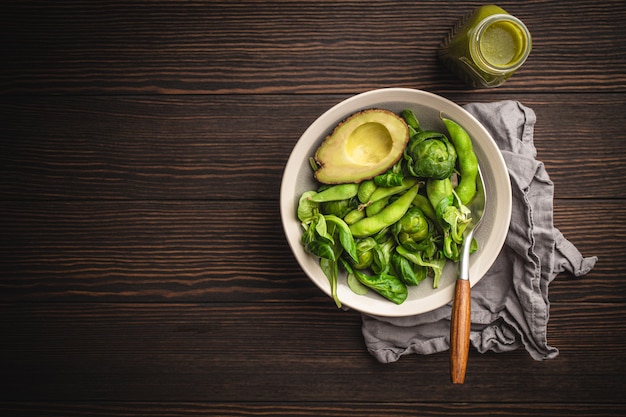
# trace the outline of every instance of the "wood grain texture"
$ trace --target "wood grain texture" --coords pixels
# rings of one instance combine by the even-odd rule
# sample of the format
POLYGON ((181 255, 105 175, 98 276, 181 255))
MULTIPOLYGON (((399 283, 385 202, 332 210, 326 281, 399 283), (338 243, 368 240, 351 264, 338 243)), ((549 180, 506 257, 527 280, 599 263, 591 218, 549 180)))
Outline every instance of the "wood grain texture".
POLYGON ((450 369, 450 379, 453 384, 463 384, 465 380, 470 343, 471 309, 471 299, 470 284, 468 279, 456 280, 454 295, 452 303, 452 313, 450 321, 450 351, 449 355, 450 369))
MULTIPOLYGON (((153 2, 129 1, 84 1, 80 2, 12 1, 4 5, 1 20, 4 65, 0 71, 0 93, 94 94, 127 93, 171 94, 290 93, 349 93, 385 85, 433 89, 462 90, 464 85, 437 64, 437 48, 454 23, 477 6, 475 2, 412 2, 300 1, 223 1, 153 2)), ((521 5, 510 0, 498 3, 526 23, 533 35, 534 50, 525 65, 500 91, 558 91, 569 92, 602 91, 607 92, 626 91, 626 47, 623 42, 626 5, 620 0, 597 2, 587 0, 574 3, 552 1, 521 5), (612 65, 605 65, 608 55, 612 65)))
POLYGON ((457 402, 500 402, 526 404, 545 401, 545 390, 551 390, 551 403, 587 404, 592 403, 617 404, 621 402, 624 357, 617 354, 623 346, 624 304, 558 304, 553 310, 550 325, 550 343, 562 350, 555 360, 536 362, 523 350, 504 354, 479 354, 471 350, 465 385, 457 387, 449 383, 447 353, 424 356, 406 356, 396 363, 384 365, 375 361, 365 350, 360 332, 360 315, 355 312, 340 312, 327 303, 227 304, 36 303, 38 304, 1 304, 0 330, 12 338, 3 338, 0 344, 4 353, 0 359, 4 376, 13 382, 0 393, 1 401, 70 401, 77 398, 87 401, 226 401, 234 403, 249 402, 367 402, 447 402, 452 395, 457 402), (560 381, 560 389, 553 389, 554 381, 560 381))
POLYGON ((20 402, 0 403, 0 407, 12 416, 19 417, 36 415, 42 417, 65 417, 69 415, 113 415, 121 417, 130 417, 147 416, 153 417, 196 416, 228 416, 251 417, 261 415, 319 417, 334 416, 357 417, 374 417, 383 415, 387 417, 412 417, 418 414, 425 417, 449 417, 466 416, 469 412, 473 416, 509 415, 519 417, 535 417, 539 415, 558 417, 570 417, 574 415, 582 417, 612 416, 622 417, 624 409, 619 405, 560 404, 548 403, 523 404, 491 403, 476 404, 472 403, 427 403, 415 401, 399 403, 351 402, 327 402, 322 405, 315 403, 278 403, 266 402, 239 404, 212 402, 91 402, 87 403, 55 402, 20 402))
MULTIPOLYGON (((49 97, 6 97, 0 100, 0 110, 7 119, 0 127, 0 197, 6 199, 210 199, 229 200, 278 198, 283 170, 293 146, 309 125, 328 108, 346 98, 342 95, 321 96, 267 95, 223 96, 49 97)), ((626 152, 626 104, 621 94, 586 95, 522 94, 514 97, 534 110, 537 116, 534 138, 539 160, 543 161, 555 186, 555 196, 563 198, 616 198, 626 194, 626 166, 623 162, 626 152), (572 177, 572 166, 576 167, 576 175, 572 177)), ((481 98, 468 94, 455 94, 446 96, 460 103, 511 99, 495 93, 481 98)))
MULTIPOLYGON (((3 233, 0 243, 3 267, 0 273, 0 300, 8 302, 12 300, 134 301, 151 300, 231 302, 320 299, 326 297, 307 278, 293 258, 283 234, 277 201, 244 201, 234 203, 191 201, 100 201, 0 202, 0 229, 3 233)), ((593 271, 584 278, 576 279, 564 274, 552 284, 552 299, 583 300, 601 302, 622 302, 626 296, 626 283, 615 274, 615 270, 626 270, 626 262, 623 255, 623 237, 626 233, 626 207, 619 201, 576 201, 557 201, 555 225, 587 256, 597 255, 600 259, 593 271)))
POLYGON ((626 310, 626 257, 626 181, 626 4, 622 0, 498 2, 528 25, 533 37, 533 53, 516 75, 499 89, 471 90, 441 67, 436 58, 438 45, 460 16, 478 6, 478 2, 263 0, 55 1, 8 0, 0 8, 0 115, 0 415, 5 416, 292 416, 618 416, 626 415, 624 393, 626 310), (522 349, 504 354, 470 352, 465 385, 450 385, 448 352, 426 356, 408 355, 393 364, 380 364, 365 350, 359 312, 339 310, 301 271, 284 238, 279 214, 280 180, 290 152, 303 131, 329 107, 354 94, 381 87, 413 87, 442 95, 458 103, 518 100, 536 112, 534 143, 554 185, 554 225, 586 256, 598 255, 598 265, 584 278, 561 273, 549 286, 548 344, 561 351, 555 359, 537 363, 522 349))

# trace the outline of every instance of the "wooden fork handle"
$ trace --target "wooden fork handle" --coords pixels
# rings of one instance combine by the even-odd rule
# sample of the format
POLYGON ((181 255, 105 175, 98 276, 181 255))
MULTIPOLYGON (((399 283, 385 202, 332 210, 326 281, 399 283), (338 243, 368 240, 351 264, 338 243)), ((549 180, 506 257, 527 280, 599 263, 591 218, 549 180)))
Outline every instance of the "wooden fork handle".
POLYGON ((454 384, 463 384, 464 382, 469 351, 470 319, 471 310, 470 283, 468 279, 457 279, 455 287, 455 292, 452 309, 450 335, 450 370, 451 382, 454 384))

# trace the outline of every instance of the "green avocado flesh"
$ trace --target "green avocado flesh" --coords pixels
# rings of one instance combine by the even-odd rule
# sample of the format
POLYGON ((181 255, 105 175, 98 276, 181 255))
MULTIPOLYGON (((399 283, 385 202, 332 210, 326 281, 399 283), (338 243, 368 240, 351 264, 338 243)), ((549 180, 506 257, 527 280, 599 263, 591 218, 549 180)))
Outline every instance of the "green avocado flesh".
POLYGON ((383 173, 391 167, 400 159, 409 139, 409 130, 407 125, 401 117, 390 111, 382 109, 368 109, 354 114, 338 125, 331 134, 327 136, 315 153, 315 159, 319 167, 315 172, 316 179, 322 183, 333 184, 352 182, 357 183, 383 173))

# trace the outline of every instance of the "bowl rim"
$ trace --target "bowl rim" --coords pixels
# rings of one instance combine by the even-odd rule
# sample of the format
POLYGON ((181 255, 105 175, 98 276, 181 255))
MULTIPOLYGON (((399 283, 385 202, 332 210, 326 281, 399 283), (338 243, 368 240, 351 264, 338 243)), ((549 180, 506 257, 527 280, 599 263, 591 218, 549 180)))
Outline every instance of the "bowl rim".
MULTIPOLYGON (((312 261, 317 259, 305 252, 300 242, 302 230, 300 223, 296 216, 294 202, 299 196, 293 195, 298 182, 298 175, 290 175, 302 169, 303 154, 311 156, 310 149, 315 149, 325 136, 338 123, 357 111, 373 107, 386 108, 384 103, 397 102, 429 103, 434 102, 441 106, 443 114, 454 113, 454 120, 469 131, 473 139, 478 133, 484 140, 474 146, 486 183, 486 188, 496 187, 498 194, 496 211, 494 199, 488 199, 488 205, 485 216, 489 210, 492 215, 491 226, 482 225, 475 235, 478 240, 484 227, 498 227, 497 234, 485 242, 486 247, 480 257, 473 257, 470 261, 470 283, 473 287, 480 280, 495 261, 504 244, 511 220, 512 200, 510 180, 504 157, 490 133, 476 118, 461 106, 442 96, 420 89, 390 87, 375 89, 356 94, 337 103, 324 112, 311 123, 298 139, 292 150, 284 169, 281 181, 280 198, 281 221, 284 233, 293 254, 302 270, 326 295, 330 296, 330 285, 317 264, 318 271, 312 268, 312 261), (493 171, 499 172, 497 178, 490 178, 488 174, 493 171), (293 236, 296 222, 298 227, 297 237, 293 236), (487 157, 490 162, 486 166, 487 157), (488 166, 488 171, 482 168, 488 166)), ((429 312, 452 301, 455 286, 448 283, 446 287, 435 290, 427 297, 428 301, 427 305, 422 305, 415 300, 397 305, 379 296, 369 297, 352 294, 345 284, 339 284, 339 296, 343 306, 371 315, 385 317, 402 317, 429 312)), ((456 272, 456 265, 449 261, 443 273, 448 277, 456 272)))

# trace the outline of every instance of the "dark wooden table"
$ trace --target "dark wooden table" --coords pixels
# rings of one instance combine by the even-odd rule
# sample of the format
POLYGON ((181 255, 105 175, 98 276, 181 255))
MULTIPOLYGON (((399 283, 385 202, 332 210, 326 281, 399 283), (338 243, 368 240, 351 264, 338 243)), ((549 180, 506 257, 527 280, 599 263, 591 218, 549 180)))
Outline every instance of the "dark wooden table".
POLYGON ((480 2, 232 1, 10 1, 0 5, 1 56, 0 73, 0 257, 0 415, 12 416, 118 415, 122 416, 243 415, 369 416, 536 415, 620 416, 625 414, 626 330, 626 5, 623 1, 504 1, 499 4, 524 21, 533 35, 534 49, 524 67, 500 89, 470 90, 438 65, 436 49, 452 25, 480 2), (555 185, 555 225, 587 256, 600 256, 594 271, 580 279, 562 273, 550 286, 551 314, 547 341, 561 351, 556 359, 537 363, 523 349, 505 354, 471 352, 465 385, 449 384, 447 353, 404 357, 397 364, 381 365, 364 348, 358 312, 337 310, 298 267, 283 236, 278 207, 281 174, 292 148, 307 126, 329 107, 354 94, 381 87, 411 87, 436 93, 460 103, 516 99, 536 111, 535 145, 555 185))

